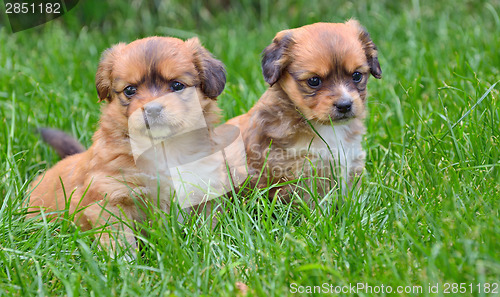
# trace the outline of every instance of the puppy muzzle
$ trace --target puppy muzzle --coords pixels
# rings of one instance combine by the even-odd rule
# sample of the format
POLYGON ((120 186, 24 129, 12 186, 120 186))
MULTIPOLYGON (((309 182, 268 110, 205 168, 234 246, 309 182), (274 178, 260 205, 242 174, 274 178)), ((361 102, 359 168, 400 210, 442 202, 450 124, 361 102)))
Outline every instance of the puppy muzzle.
POLYGON ((352 100, 348 99, 342 99, 334 104, 336 111, 342 114, 346 114, 350 112, 352 109, 352 100))
POLYGON ((353 103, 353 99, 349 96, 343 96, 333 104, 331 111, 331 119, 334 121, 342 121, 350 119, 356 117, 355 108, 353 103))
POLYGON ((160 116, 163 109, 163 105, 161 103, 153 101, 145 105, 144 105, 143 109, 146 117, 150 120, 153 120, 159 117, 160 116))

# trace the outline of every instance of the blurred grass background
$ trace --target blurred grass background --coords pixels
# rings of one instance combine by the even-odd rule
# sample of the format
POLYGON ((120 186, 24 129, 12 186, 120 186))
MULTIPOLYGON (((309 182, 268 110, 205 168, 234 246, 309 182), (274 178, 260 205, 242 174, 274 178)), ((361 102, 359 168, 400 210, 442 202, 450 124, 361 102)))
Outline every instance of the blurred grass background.
POLYGON ((467 0, 449 1, 414 0, 410 1, 284 1, 255 0, 116 1, 84 0, 63 17, 39 27, 12 34, 2 11, 0 33, 0 194, 0 294, 10 295, 123 296, 168 295, 234 296, 236 280, 249 285, 251 295, 278 296, 290 294, 290 284, 309 285, 363 283, 395 286, 441 284, 440 294, 397 294, 407 296, 444 296, 444 282, 474 284, 472 296, 500 296, 477 291, 476 283, 500 283, 500 228, 499 119, 498 86, 491 88, 500 78, 500 3, 496 1, 467 0), (365 147, 368 153, 366 172, 360 201, 348 201, 336 211, 328 212, 268 203, 256 195, 232 206, 218 228, 211 230, 196 225, 174 226, 168 222, 155 222, 148 230, 151 246, 143 257, 132 263, 112 258, 92 248, 91 234, 78 231, 69 223, 41 223, 26 221, 21 207, 30 179, 58 160, 54 152, 42 143, 34 131, 40 126, 61 128, 76 136, 87 146, 98 124, 99 112, 94 77, 101 52, 116 43, 153 35, 165 35, 183 38, 198 36, 206 48, 226 64, 229 80, 219 102, 226 119, 247 111, 266 89, 260 70, 260 54, 278 31, 320 21, 341 22, 355 17, 367 28, 378 47, 383 74, 383 80, 370 80, 365 147))

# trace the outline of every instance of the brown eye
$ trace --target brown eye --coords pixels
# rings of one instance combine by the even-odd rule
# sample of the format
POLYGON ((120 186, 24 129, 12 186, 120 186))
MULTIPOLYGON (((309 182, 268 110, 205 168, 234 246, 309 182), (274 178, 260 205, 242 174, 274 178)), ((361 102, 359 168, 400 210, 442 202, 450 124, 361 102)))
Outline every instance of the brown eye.
POLYGON ((183 90, 185 87, 185 85, 177 81, 174 81, 171 85, 171 89, 175 92, 177 92, 183 90))
POLYGON ((353 81, 356 83, 362 82, 361 81, 363 77, 363 74, 359 72, 354 72, 352 76, 353 81))
POLYGON ((133 86, 128 86, 124 89, 123 93, 129 98, 136 94, 137 90, 137 88, 133 86))
POLYGON ((321 79, 319 77, 315 76, 316 77, 312 77, 307 80, 307 84, 312 88, 318 88, 321 84, 321 79))

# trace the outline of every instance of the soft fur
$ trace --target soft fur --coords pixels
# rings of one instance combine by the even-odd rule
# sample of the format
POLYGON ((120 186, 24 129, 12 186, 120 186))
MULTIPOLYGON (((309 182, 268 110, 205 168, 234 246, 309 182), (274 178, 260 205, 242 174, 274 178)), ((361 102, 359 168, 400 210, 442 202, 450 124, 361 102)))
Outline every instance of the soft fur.
POLYGON ((62 131, 54 129, 46 128, 39 128, 38 131, 42 137, 42 139, 53 147, 61 158, 62 159, 75 154, 85 151, 84 146, 75 139, 62 131))
MULTIPOLYGON (((146 220, 141 209, 149 203, 157 203, 155 193, 150 187, 150 172, 144 172, 136 163, 131 147, 130 134, 143 135, 159 139, 173 127, 187 128, 200 118, 192 119, 190 106, 176 96, 171 96, 172 100, 160 100, 167 95, 177 93, 181 94, 190 87, 194 87, 198 95, 202 112, 209 130, 218 119, 218 110, 215 99, 223 90, 226 81, 224 65, 202 47, 197 38, 193 38, 186 41, 168 37, 150 37, 127 44, 119 43, 103 53, 96 76, 96 86, 100 100, 106 100, 107 104, 103 108, 99 127, 93 137, 93 144, 87 151, 65 158, 39 177, 32 185, 30 208, 35 216, 42 207, 46 213, 64 209, 68 206, 70 214, 75 214, 75 222, 85 230, 101 227, 118 230, 118 240, 122 240, 124 235, 130 244, 135 245, 133 233, 119 218, 130 220, 130 222, 146 220), (145 124, 150 131, 140 130, 144 125, 145 118, 152 106, 156 121, 145 124), (136 87, 136 94, 127 97, 124 92, 128 86, 136 87), (174 83, 180 83, 186 87, 182 90, 174 90, 174 83)), ((105 232, 100 239, 104 245, 114 245, 114 240, 109 236, 110 232, 105 232)), ((158 201, 165 208, 170 205, 170 201, 158 201)), ((163 195, 159 199, 169 199, 170 195, 163 195)), ((196 145, 190 149, 197 150, 196 145)))
MULTIPOLYGON (((247 113, 232 119, 228 123, 239 127, 244 139, 248 165, 253 176, 253 184, 263 187, 271 183, 288 182, 297 178, 317 176, 322 186, 315 185, 324 193, 336 185, 344 187, 343 192, 363 172, 365 155, 361 144, 365 128, 363 121, 366 114, 366 85, 370 73, 376 78, 381 78, 382 73, 377 57, 377 49, 366 30, 354 19, 344 23, 318 23, 295 29, 280 31, 271 43, 263 52, 262 67, 265 80, 270 86, 253 108, 247 113), (320 79, 320 85, 315 87, 309 85, 307 81, 315 77, 320 79), (358 72, 363 76, 359 82, 354 82, 360 77, 354 72, 358 72)), ((282 193, 281 197, 287 197, 287 193, 282 193)), ((285 190, 291 190, 290 186, 285 190)))

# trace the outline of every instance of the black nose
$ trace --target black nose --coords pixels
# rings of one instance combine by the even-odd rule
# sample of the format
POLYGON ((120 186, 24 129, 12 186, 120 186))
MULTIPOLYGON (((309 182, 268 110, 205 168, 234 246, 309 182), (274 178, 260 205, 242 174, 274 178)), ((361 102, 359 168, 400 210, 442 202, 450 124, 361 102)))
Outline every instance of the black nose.
POLYGON ((348 100, 342 100, 338 102, 334 104, 334 105, 340 113, 346 113, 350 111, 351 111, 352 107, 352 101, 348 100))
POLYGON ((163 108, 163 105, 157 102, 151 102, 145 105, 144 106, 144 111, 148 117, 158 117, 160 114, 163 108))

